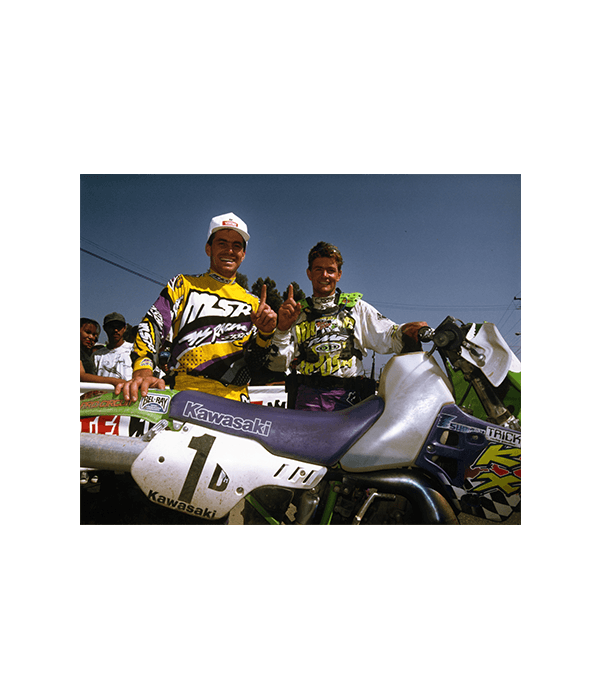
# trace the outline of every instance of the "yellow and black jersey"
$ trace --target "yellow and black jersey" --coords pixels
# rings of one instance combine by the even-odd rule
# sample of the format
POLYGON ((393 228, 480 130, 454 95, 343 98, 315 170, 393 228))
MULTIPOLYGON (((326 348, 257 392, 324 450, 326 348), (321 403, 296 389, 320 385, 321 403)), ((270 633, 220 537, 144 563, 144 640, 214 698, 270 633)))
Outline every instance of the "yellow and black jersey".
POLYGON ((171 358, 168 366, 176 371, 175 390, 192 388, 231 398, 246 396, 250 372, 263 366, 267 360, 267 353, 271 338, 263 339, 251 322, 251 313, 259 308, 259 299, 245 290, 233 280, 227 280, 210 271, 200 275, 179 275, 170 280, 140 324, 132 353, 133 371, 145 368, 154 369, 158 364, 158 354, 166 340, 171 344, 171 358))

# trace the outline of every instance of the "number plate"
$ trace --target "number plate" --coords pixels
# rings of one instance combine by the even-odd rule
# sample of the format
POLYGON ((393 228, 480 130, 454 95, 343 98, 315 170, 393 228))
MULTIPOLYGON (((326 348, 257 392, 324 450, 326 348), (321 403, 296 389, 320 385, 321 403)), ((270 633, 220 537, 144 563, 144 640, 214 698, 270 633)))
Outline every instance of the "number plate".
POLYGON ((156 435, 132 465, 132 476, 150 500, 166 507, 206 519, 219 519, 227 515, 234 506, 251 491, 261 486, 278 486, 288 488, 311 489, 320 481, 326 472, 325 467, 273 455, 255 440, 231 435, 188 424, 178 431, 164 431, 156 435))

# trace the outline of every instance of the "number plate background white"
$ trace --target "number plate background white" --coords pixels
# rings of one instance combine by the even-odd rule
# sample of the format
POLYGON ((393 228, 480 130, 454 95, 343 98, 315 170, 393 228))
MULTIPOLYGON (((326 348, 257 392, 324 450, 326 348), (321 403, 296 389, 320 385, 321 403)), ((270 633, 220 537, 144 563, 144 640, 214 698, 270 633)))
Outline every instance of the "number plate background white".
POLYGON ((310 489, 318 483, 326 472, 325 467, 273 455, 255 440, 222 433, 204 427, 187 424, 184 429, 177 431, 164 431, 156 435, 132 465, 131 474, 139 486, 152 501, 173 509, 209 519, 223 518, 246 495, 259 486, 279 486, 289 488, 310 489), (198 450, 190 446, 195 437, 194 445, 202 444, 208 450, 204 460, 198 450))

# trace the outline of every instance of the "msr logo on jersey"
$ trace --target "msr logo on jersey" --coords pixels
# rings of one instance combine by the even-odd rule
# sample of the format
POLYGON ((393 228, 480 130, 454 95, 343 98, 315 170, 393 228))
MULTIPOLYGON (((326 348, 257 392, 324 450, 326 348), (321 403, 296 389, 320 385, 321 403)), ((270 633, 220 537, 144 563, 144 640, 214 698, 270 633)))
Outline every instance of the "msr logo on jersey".
POLYGON ((220 317, 241 320, 241 316, 249 318, 252 310, 251 304, 233 299, 228 299, 206 292, 199 292, 192 290, 189 295, 184 309, 182 315, 180 325, 181 329, 201 316, 206 317, 220 317))
POLYGON ((206 344, 221 343, 231 343, 242 340, 251 333, 252 324, 249 320, 248 323, 221 323, 198 329, 186 335, 186 342, 189 347, 198 347, 206 344))

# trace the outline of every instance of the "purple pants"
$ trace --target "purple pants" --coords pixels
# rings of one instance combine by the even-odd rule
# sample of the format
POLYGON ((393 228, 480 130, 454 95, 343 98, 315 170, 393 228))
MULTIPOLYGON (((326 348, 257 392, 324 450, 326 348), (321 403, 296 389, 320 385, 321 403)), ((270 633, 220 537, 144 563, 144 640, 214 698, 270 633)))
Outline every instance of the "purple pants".
POLYGON ((346 409, 359 402, 360 398, 357 392, 353 390, 347 390, 342 388, 326 389, 320 389, 303 385, 299 385, 295 405, 295 410, 314 411, 337 411, 346 409))

